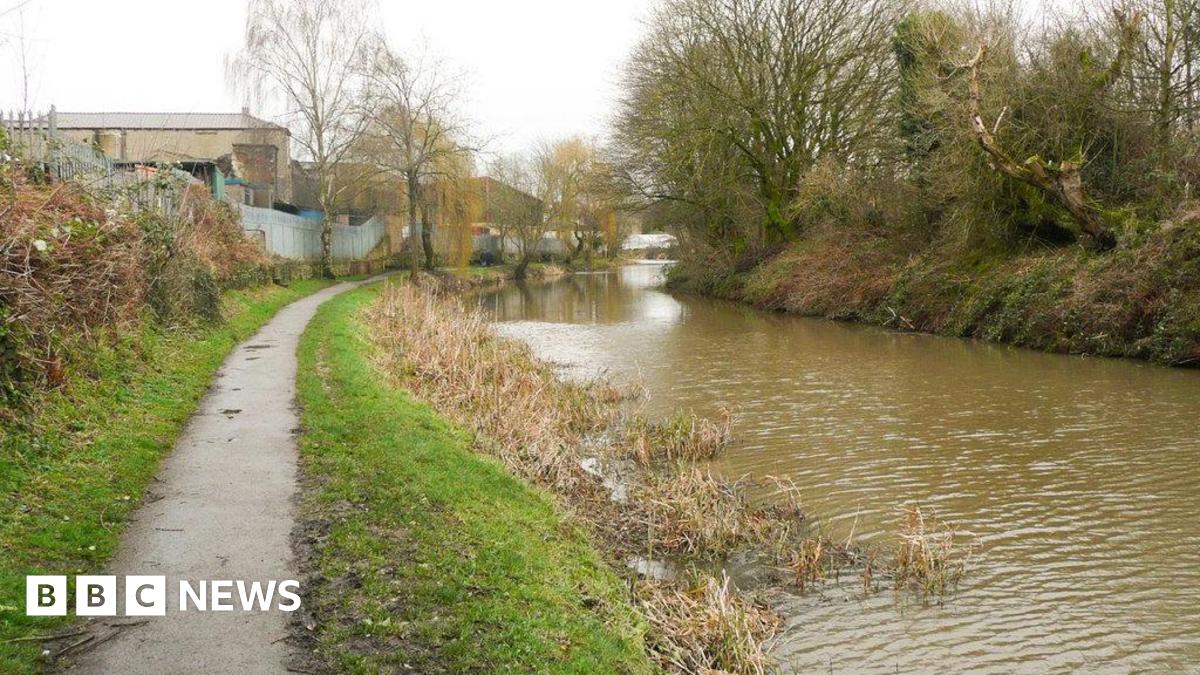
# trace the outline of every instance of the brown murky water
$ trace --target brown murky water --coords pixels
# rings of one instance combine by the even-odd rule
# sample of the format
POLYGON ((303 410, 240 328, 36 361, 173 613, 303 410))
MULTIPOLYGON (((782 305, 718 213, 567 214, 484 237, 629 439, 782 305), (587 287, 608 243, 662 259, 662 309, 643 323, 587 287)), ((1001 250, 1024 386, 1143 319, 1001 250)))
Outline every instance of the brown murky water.
POLYGON ((661 267, 647 265, 531 286, 511 285, 481 297, 506 334, 528 341, 538 354, 583 378, 603 372, 620 381, 640 377, 650 392, 650 414, 683 407, 711 413, 724 403, 737 408, 737 443, 720 465, 727 473, 790 476, 805 488, 805 504, 831 534, 886 541, 903 504, 930 505, 943 518, 978 535, 983 545, 957 595, 939 607, 897 602, 891 591, 863 599, 852 581, 791 600, 788 627, 775 652, 796 672, 1065 672, 1200 671, 1200 373, 1114 360, 1088 359, 764 313, 727 302, 667 294, 659 289, 661 267))

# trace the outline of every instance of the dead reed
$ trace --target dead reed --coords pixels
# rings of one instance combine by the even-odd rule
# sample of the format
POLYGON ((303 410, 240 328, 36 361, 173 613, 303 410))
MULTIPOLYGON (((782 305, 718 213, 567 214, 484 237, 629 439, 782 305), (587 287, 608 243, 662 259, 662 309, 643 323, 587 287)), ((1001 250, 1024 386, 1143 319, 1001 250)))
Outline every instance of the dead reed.
POLYGON ((972 536, 968 533, 957 532, 931 514, 926 514, 919 505, 904 509, 894 558, 889 567, 897 589, 910 589, 925 599, 951 592, 961 578, 975 547, 972 536))
POLYGON ((641 607, 651 627, 648 637, 658 661, 665 669, 687 673, 708 673, 725 672, 762 674, 773 666, 766 654, 765 642, 773 636, 781 624, 780 618, 767 607, 753 602, 730 588, 729 578, 708 576, 691 585, 667 584, 646 581, 638 584, 637 593, 641 607))
POLYGON ((727 447, 732 437, 733 414, 729 408, 722 408, 717 419, 701 417, 692 412, 682 412, 664 421, 651 421, 638 417, 626 426, 626 440, 619 448, 625 456, 636 461, 641 467, 650 467, 660 463, 681 461, 696 462, 714 459, 727 447))
POLYGON ((635 508, 640 508, 647 531, 653 533, 655 548, 671 554, 704 557, 724 555, 762 540, 769 530, 769 522, 760 511, 751 507, 743 482, 725 480, 713 474, 709 469, 685 464, 679 470, 666 473, 645 473, 633 491, 635 508))
MULTIPOLYGON (((798 488, 792 481, 768 478, 766 498, 754 499, 748 481, 721 478, 701 463, 714 457, 729 443, 733 416, 727 411, 714 422, 687 412, 657 424, 621 413, 617 391, 603 382, 586 385, 559 380, 550 366, 536 360, 524 345, 496 337, 480 312, 467 309, 460 299, 440 293, 430 283, 388 285, 362 317, 376 346, 377 368, 476 434, 478 450, 499 457, 511 471, 556 493, 564 509, 588 525, 616 568, 623 569, 627 554, 667 555, 680 562, 716 560, 748 548, 768 551, 802 591, 855 564, 863 569, 863 588, 872 589, 876 573, 892 575, 898 588, 915 588, 927 596, 947 591, 960 575, 966 560, 946 527, 915 510, 909 514, 894 562, 880 563, 874 553, 858 551, 851 542, 837 543, 813 535, 801 507, 798 488), (641 469, 620 477, 626 498, 611 498, 600 465, 633 460, 641 469)), ((779 621, 770 611, 755 604, 709 573, 695 572, 687 581, 644 582, 635 596, 653 628, 651 644, 655 656, 667 668, 687 672, 719 670, 762 673, 768 662, 763 645, 779 621)))
POLYGON ((366 320, 377 343, 381 370, 401 377, 404 383, 453 419, 480 434, 488 452, 500 458, 512 472, 560 490, 570 488, 583 478, 579 448, 584 435, 602 429, 616 413, 590 393, 588 388, 559 381, 550 369, 534 361, 524 346, 495 338, 479 312, 469 312, 457 298, 438 297, 419 288, 415 283, 389 287, 367 311, 366 320))
MULTIPOLYGON (((389 285, 363 317, 375 345, 380 370, 434 405, 442 413, 477 433, 477 448, 501 459, 511 471, 555 492, 567 510, 591 525, 618 567, 623 567, 622 554, 642 548, 710 559, 756 542, 771 529, 768 510, 751 506, 743 483, 724 480, 684 459, 638 474, 630 488, 631 498, 618 502, 608 499, 599 477, 582 469, 582 461, 598 452, 617 459, 628 457, 619 438, 607 433, 620 421, 616 390, 605 384, 582 385, 559 380, 550 367, 533 359, 525 346, 495 337, 479 312, 468 311, 459 299, 435 293, 420 284, 389 285)), ((663 666, 686 672, 721 669, 737 672, 762 672, 768 662, 762 643, 773 631, 778 618, 707 574, 684 586, 662 581, 643 588, 636 598, 653 625, 652 650, 663 666)), ((711 456, 728 441, 729 417, 712 424, 690 415, 655 428, 654 437, 673 446, 668 452, 650 448, 647 456, 680 458, 711 456)), ((651 426, 635 419, 632 423, 646 430, 651 426)))

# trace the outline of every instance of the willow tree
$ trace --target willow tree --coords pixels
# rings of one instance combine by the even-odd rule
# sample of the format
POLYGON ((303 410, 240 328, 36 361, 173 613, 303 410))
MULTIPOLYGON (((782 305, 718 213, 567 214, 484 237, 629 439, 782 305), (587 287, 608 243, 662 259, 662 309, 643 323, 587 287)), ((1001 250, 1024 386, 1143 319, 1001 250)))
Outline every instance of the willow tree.
POLYGON ((544 215, 548 228, 554 231, 567 244, 571 259, 582 248, 584 240, 580 238, 583 216, 581 199, 583 182, 595 150, 577 136, 552 141, 544 141, 538 144, 534 152, 537 171, 543 182, 544 215), (569 237, 576 237, 576 242, 570 242, 569 237))
POLYGON ((317 185, 317 199, 324 216, 321 238, 323 275, 333 277, 332 235, 335 210, 341 196, 351 187, 338 168, 350 159, 374 114, 366 90, 378 41, 371 4, 366 0, 250 0, 243 45, 227 67, 234 82, 245 94, 281 106, 301 154, 311 160, 317 185))
POLYGON ((437 223, 440 232, 444 233, 441 239, 451 264, 460 267, 468 265, 473 252, 473 237, 472 226, 483 220, 483 206, 478 181, 474 173, 474 163, 471 156, 448 153, 440 156, 435 162, 436 178, 426 181, 421 192, 420 220, 424 231, 430 230, 433 223, 437 223))
MULTIPOLYGON (((402 176, 407 197, 410 238, 420 237, 425 267, 433 270, 437 261, 432 239, 432 227, 421 221, 422 201, 430 186, 440 180, 452 180, 454 175, 446 173, 448 167, 457 167, 479 149, 473 140, 467 123, 458 111, 463 95, 461 76, 426 52, 407 58, 381 46, 374 60, 371 85, 380 105, 372 124, 372 135, 378 139, 376 160, 382 168, 402 176)), ((415 245, 412 249, 414 268, 417 262, 415 245)))
POLYGON ((603 243, 611 251, 619 248, 622 242, 622 212, 628 213, 636 208, 622 191, 618 173, 611 164, 600 157, 594 147, 579 185, 579 214, 574 255, 585 254, 588 270, 592 268, 594 254, 603 243))

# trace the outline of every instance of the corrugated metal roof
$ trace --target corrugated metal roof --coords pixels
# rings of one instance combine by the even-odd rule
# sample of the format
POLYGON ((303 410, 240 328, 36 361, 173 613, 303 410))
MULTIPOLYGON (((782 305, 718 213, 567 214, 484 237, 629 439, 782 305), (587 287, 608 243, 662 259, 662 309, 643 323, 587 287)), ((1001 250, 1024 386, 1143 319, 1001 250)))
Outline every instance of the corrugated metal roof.
POLYGON ((277 125, 255 117, 246 113, 149 113, 127 112, 57 112, 57 127, 64 129, 233 129, 282 128, 277 125))

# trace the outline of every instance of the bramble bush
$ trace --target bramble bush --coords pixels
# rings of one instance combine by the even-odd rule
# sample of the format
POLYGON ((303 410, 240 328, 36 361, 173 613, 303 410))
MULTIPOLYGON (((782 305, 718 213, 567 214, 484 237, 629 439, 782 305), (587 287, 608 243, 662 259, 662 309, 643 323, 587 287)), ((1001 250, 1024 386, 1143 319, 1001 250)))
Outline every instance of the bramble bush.
POLYGON ((0 167, 0 182, 10 189, 0 197, 0 406, 12 406, 29 392, 63 385, 74 366, 84 364, 95 346, 113 344, 146 320, 172 326, 219 319, 219 295, 223 283, 247 267, 264 264, 267 258, 257 245, 245 238, 234 211, 214 201, 203 186, 190 185, 182 193, 175 217, 135 209, 130 200, 91 192, 73 182, 47 183, 30 179, 17 164, 0 167))

